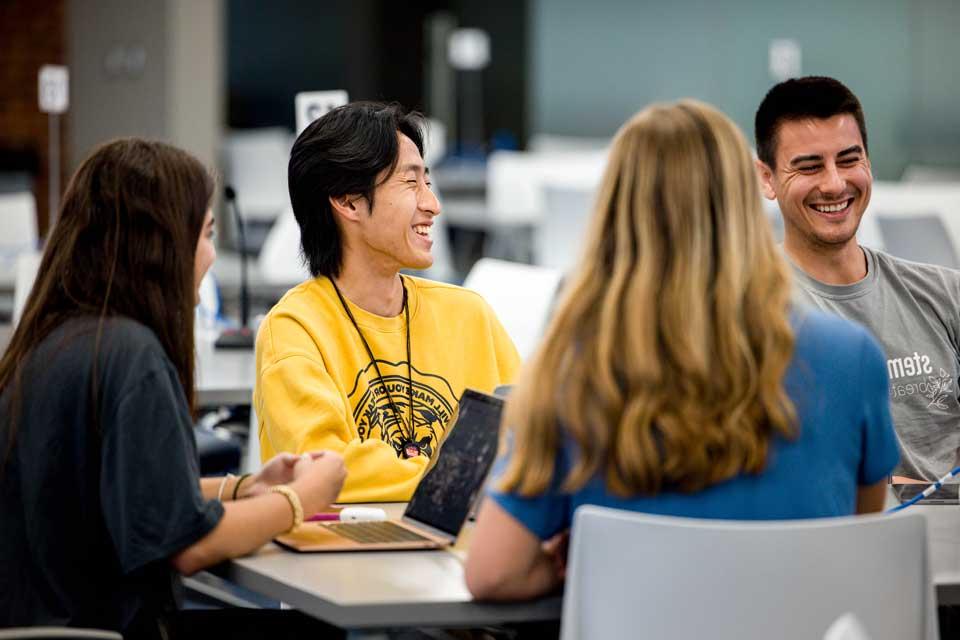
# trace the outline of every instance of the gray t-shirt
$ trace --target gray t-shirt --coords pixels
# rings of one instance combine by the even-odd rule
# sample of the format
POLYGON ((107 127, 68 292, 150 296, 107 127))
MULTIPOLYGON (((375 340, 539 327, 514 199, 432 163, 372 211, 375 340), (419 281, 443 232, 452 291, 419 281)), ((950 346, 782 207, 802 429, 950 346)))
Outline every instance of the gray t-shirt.
POLYGON ((883 346, 887 360, 893 418, 901 450, 901 462, 894 474, 933 481, 960 464, 960 405, 957 380, 960 373, 960 271, 938 266, 907 261, 862 246, 867 262, 867 275, 862 281, 848 285, 828 285, 812 278, 795 265, 795 300, 858 322, 867 327, 883 346))

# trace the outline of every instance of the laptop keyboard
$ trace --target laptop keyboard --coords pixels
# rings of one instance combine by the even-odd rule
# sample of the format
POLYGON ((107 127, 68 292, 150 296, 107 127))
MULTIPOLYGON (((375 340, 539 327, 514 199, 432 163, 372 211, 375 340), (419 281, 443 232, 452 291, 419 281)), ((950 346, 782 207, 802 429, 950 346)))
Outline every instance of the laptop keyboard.
POLYGON ((337 523, 320 525, 328 530, 356 542, 365 543, 425 542, 433 542, 430 539, 419 535, 390 521, 369 521, 367 522, 337 523))

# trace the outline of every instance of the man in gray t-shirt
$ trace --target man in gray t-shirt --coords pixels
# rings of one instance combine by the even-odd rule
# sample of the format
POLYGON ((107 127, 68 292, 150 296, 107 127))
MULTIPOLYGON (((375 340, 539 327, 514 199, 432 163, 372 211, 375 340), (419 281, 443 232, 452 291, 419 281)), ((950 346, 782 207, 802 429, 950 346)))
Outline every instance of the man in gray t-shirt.
POLYGON ((795 299, 821 309, 833 312, 867 326, 880 340, 886 352, 893 416, 901 445, 901 463, 896 473, 911 478, 933 480, 957 466, 956 453, 960 444, 960 409, 957 381, 960 370, 960 315, 956 306, 960 298, 960 272, 937 266, 910 262, 861 246, 866 259, 867 273, 863 279, 849 285, 830 285, 815 279, 794 264, 796 288, 795 299))
POLYGON ((796 272, 796 300, 862 323, 873 332, 886 350, 893 416, 901 447, 901 463, 895 473, 908 479, 933 481, 957 466, 960 443, 960 406, 957 379, 960 369, 960 271, 906 261, 860 246, 855 235, 870 198, 872 182, 864 116, 858 100, 844 85, 830 78, 810 77, 781 82, 768 92, 756 114, 757 167, 765 197, 777 200, 784 220, 784 251, 796 272))

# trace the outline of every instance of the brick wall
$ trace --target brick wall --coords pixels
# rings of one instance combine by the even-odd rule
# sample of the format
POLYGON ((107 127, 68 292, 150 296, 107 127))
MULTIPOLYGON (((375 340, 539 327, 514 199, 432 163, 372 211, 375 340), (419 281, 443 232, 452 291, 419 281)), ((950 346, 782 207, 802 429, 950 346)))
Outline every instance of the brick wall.
MULTIPOLYGON (((0 5, 0 161, 5 169, 22 162, 35 165, 34 189, 38 208, 38 225, 41 235, 45 234, 48 209, 48 116, 38 110, 37 74, 43 64, 66 64, 66 0, 1 0, 0 5)), ((67 156, 66 149, 68 114, 61 117, 61 168, 67 156)), ((61 175, 61 191, 65 184, 65 177, 61 175)))

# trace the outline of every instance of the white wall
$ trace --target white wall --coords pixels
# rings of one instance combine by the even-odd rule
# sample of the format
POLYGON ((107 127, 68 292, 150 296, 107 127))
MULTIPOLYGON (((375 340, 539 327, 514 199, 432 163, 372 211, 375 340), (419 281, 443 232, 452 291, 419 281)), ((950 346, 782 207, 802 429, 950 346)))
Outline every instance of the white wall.
POLYGON ((167 29, 168 35, 166 113, 167 117, 167 137, 170 142, 191 152, 210 167, 218 164, 218 152, 225 120, 224 9, 222 0, 167 0, 167 29))
POLYGON ((71 107, 69 115, 69 155, 67 168, 70 172, 99 144, 116 137, 133 135, 161 139, 185 148, 210 165, 215 164, 223 123, 224 80, 223 73, 223 0, 70 0, 67 9, 68 59, 71 75, 71 107))
POLYGON ((960 3, 956 0, 872 0, 868 2, 813 0, 804 3, 764 2, 757 0, 674 0, 665 3, 648 0, 531 0, 531 133, 609 136, 630 116, 651 102, 693 97, 710 102, 732 117, 752 140, 754 110, 774 82, 768 71, 768 49, 771 38, 793 38, 802 48, 802 75, 834 75, 858 94, 865 110, 873 172, 880 179, 896 179, 910 162, 960 163, 960 75, 954 69, 960 50, 960 3))

